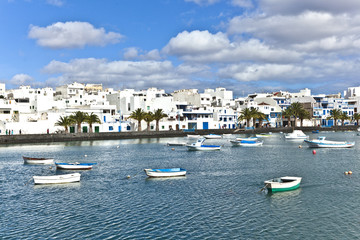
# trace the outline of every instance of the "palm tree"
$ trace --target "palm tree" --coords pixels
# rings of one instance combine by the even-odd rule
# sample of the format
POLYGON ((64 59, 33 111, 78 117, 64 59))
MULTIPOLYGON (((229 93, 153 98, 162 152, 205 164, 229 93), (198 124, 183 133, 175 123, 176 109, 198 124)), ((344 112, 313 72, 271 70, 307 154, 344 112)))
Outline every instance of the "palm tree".
POLYGON ((77 124, 77 130, 80 134, 81 132, 81 125, 84 121, 85 122, 87 115, 86 113, 79 111, 76 112, 72 115, 70 117, 73 122, 77 124))
POLYGON ((250 121, 252 118, 252 114, 250 108, 247 108, 243 109, 240 113, 240 117, 239 115, 238 121, 241 121, 246 120, 246 126, 249 127, 250 121))
POLYGON ((349 120, 352 119, 348 116, 347 112, 342 112, 340 116, 340 118, 342 122, 342 126, 344 126, 344 124, 345 120, 349 120))
POLYGON ((63 126, 65 129, 65 133, 68 133, 68 127, 72 125, 74 123, 70 117, 68 116, 63 116, 65 117, 60 116, 60 119, 54 124, 58 126, 63 126))
POLYGON ((92 112, 91 114, 86 114, 86 116, 85 123, 86 121, 89 125, 89 132, 92 133, 93 131, 92 126, 94 123, 98 123, 100 124, 101 122, 98 116, 99 115, 97 115, 92 112))
POLYGON ((140 108, 139 108, 134 111, 133 111, 129 117, 130 118, 134 119, 138 121, 138 131, 141 131, 141 121, 144 119, 146 112, 145 112, 140 108))
POLYGON ((153 117, 156 122, 156 131, 159 131, 159 121, 163 118, 168 117, 168 115, 164 113, 162 109, 156 109, 154 112, 153 117))
POLYGON ((342 115, 342 111, 339 109, 333 109, 330 114, 330 116, 326 119, 331 120, 329 119, 334 119, 334 123, 336 127, 337 125, 337 120, 340 119, 341 115, 342 115))
POLYGON ((295 119, 294 121, 294 125, 296 128, 297 124, 297 119, 302 111, 304 110, 303 106, 299 102, 295 102, 291 104, 290 107, 292 111, 293 115, 295 119))
POLYGON ((358 127, 359 124, 360 116, 360 114, 359 113, 355 113, 353 116, 353 118, 356 122, 358 127))
POLYGON ((288 126, 291 127, 291 117, 293 116, 293 112, 291 108, 292 107, 290 107, 286 108, 285 110, 283 110, 281 114, 282 114, 283 118, 287 118, 288 122, 288 126))
POLYGON ((299 113, 299 114, 298 116, 301 122, 301 127, 303 127, 303 120, 306 119, 311 119, 311 115, 310 112, 306 111, 308 110, 302 109, 299 113))
POLYGON ((257 118, 259 121, 259 126, 262 127, 262 122, 265 120, 267 120, 267 118, 265 114, 261 112, 258 112, 258 114, 257 118))
POLYGON ((150 131, 150 123, 154 120, 153 113, 151 112, 147 112, 146 114, 145 112, 144 118, 143 118, 147 124, 147 131, 150 131))

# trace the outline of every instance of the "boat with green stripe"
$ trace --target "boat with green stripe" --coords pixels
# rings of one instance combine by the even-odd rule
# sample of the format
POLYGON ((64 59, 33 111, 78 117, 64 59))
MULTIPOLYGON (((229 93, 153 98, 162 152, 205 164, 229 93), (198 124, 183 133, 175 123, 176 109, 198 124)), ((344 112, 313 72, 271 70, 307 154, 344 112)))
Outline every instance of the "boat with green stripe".
POLYGON ((267 191, 276 192, 287 191, 294 190, 300 187, 300 185, 302 178, 300 177, 285 176, 285 177, 276 178, 265 181, 264 180, 265 187, 269 190, 267 191))

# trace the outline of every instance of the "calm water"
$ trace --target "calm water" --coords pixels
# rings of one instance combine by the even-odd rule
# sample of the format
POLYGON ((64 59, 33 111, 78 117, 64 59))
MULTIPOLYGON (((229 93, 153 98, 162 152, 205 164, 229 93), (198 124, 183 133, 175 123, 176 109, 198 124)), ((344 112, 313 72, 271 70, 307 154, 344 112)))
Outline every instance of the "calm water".
MULTIPOLYGON (((13 145, 0 148, 0 239, 218 239, 360 239, 360 137, 354 132, 328 132, 320 134, 332 140, 348 140, 357 141, 353 149, 316 149, 317 154, 313 155, 312 150, 303 144, 303 148, 299 148, 300 142, 286 141, 281 134, 275 134, 270 138, 264 138, 264 146, 255 148, 232 147, 228 139, 206 140, 210 144, 223 144, 222 151, 212 152, 187 151, 185 147, 167 147, 166 142, 185 142, 190 140, 183 138, 79 142, 32 145, 13 145), (82 171, 82 178, 80 183, 61 185, 35 186, 30 180, 33 175, 49 175, 65 173, 49 166, 23 165, 22 156, 53 157, 59 162, 97 162, 92 171, 82 171), (303 177, 301 188, 295 191, 271 194, 259 193, 264 180, 287 175, 303 177), (145 168, 167 168, 170 167, 181 167, 189 170, 186 178, 170 179, 148 179, 142 171, 145 168), (344 171, 353 170, 353 175, 345 176, 344 171)), ((319 136, 309 133, 311 138, 319 136)))

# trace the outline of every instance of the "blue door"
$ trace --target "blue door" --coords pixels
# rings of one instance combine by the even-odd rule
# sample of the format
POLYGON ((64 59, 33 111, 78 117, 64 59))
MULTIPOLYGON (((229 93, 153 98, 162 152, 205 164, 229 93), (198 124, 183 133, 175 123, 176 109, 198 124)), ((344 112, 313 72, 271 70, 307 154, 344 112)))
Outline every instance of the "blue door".
POLYGON ((122 125, 118 126, 118 132, 121 132, 121 126, 122 125))
POLYGON ((209 129, 208 126, 208 122, 203 122, 203 127, 204 131, 205 129, 209 129))

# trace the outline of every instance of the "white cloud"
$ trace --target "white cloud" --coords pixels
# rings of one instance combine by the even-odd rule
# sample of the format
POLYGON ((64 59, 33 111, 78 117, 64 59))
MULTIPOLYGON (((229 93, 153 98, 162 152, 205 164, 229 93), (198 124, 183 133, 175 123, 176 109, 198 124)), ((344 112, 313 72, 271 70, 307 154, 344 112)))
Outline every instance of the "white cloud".
POLYGON ((133 47, 129 48, 125 49, 125 51, 123 57, 124 55, 124 59, 129 60, 137 59, 138 58, 139 50, 137 48, 133 47))
POLYGON ((89 23, 85 22, 58 22, 46 27, 30 26, 30 30, 28 36, 33 39, 37 39, 37 44, 41 46, 55 49, 68 48, 82 48, 87 45, 99 46, 103 46, 107 44, 113 44, 119 42, 123 37, 120 33, 110 32, 106 33, 104 28, 96 28, 89 23))
POLYGON ((231 3, 234 6, 245 8, 253 8, 254 6, 252 1, 250 0, 232 0, 231 3))
POLYGON ((108 87, 118 88, 125 85, 126 87, 135 88, 157 87, 167 89, 172 89, 183 88, 183 86, 191 86, 197 83, 191 81, 183 70, 173 66, 170 61, 115 61, 109 62, 104 59, 98 59, 91 58, 87 59, 75 59, 69 62, 51 61, 48 65, 44 67, 43 72, 51 75, 56 74, 61 76, 59 77, 52 78, 46 83, 49 85, 56 85, 70 83, 76 81, 90 83, 97 83, 101 82, 108 87))
POLYGON ((47 3, 51 5, 53 5, 59 7, 63 6, 64 2, 63 0, 46 0, 47 3))
POLYGON ((230 78, 235 79, 239 81, 257 81, 261 80, 264 81, 269 80, 284 81, 284 79, 293 81, 300 76, 303 78, 307 76, 311 76, 312 71, 309 69, 289 64, 265 64, 261 65, 257 64, 250 65, 246 64, 233 64, 225 67, 219 70, 219 76, 223 78, 230 78))
POLYGON ((285 15, 289 15, 298 14, 308 10, 312 11, 323 12, 336 13, 334 14, 349 12, 357 13, 360 9, 360 1, 356 0, 343 0, 339 1, 319 0, 274 0, 260 0, 259 3, 260 7, 266 14, 271 15, 278 15, 276 14, 285 15))
POLYGON ((30 76, 26 74, 17 74, 15 75, 14 75, 10 81, 11 84, 16 86, 27 85, 31 85, 33 83, 34 79, 30 76))
POLYGON ((220 1, 221 0, 185 0, 185 2, 194 2, 195 4, 202 5, 211 5, 220 1))
POLYGON ((243 61, 257 61, 280 62, 289 62, 299 61, 301 58, 301 54, 294 51, 271 47, 263 43, 256 39, 252 39, 245 41, 230 42, 230 41, 225 34, 220 32, 215 34, 212 34, 207 31, 196 31, 190 32, 184 31, 186 32, 179 33, 176 37, 171 39, 167 45, 163 50, 166 54, 175 55, 185 61, 207 63, 229 63, 243 61))

